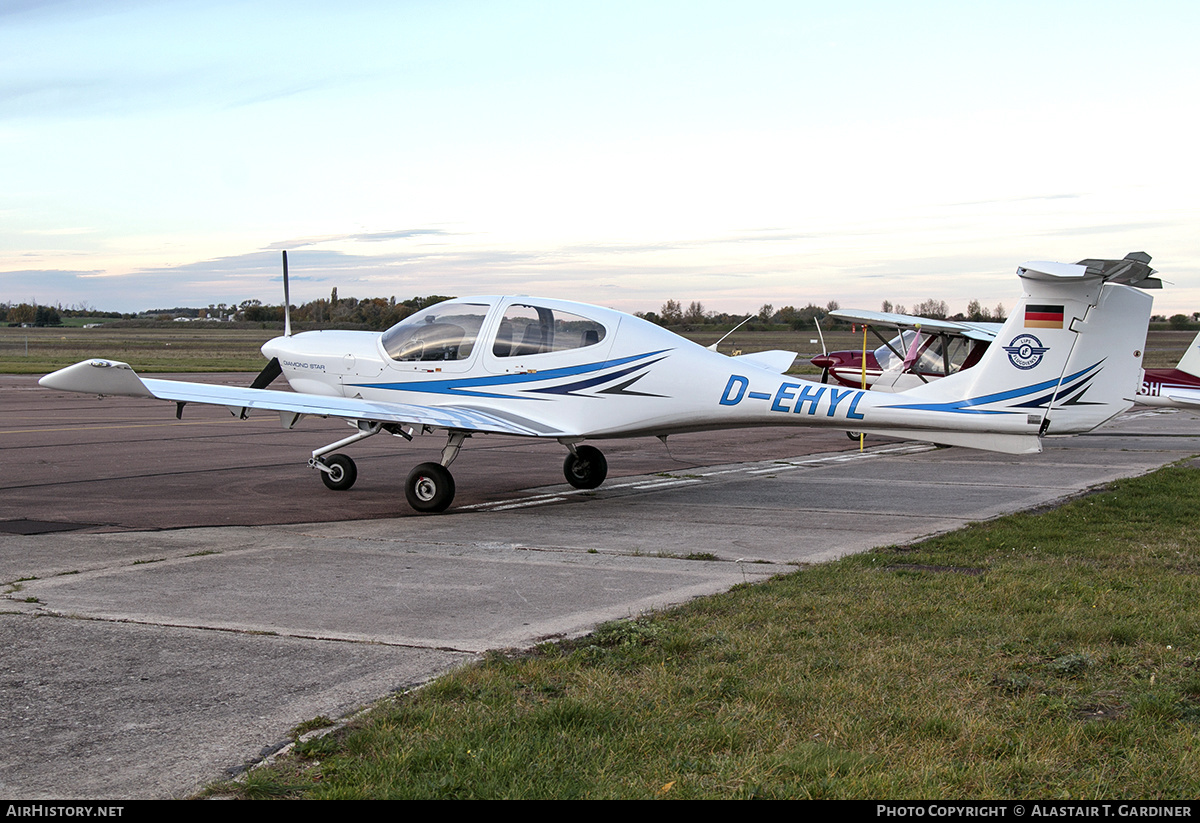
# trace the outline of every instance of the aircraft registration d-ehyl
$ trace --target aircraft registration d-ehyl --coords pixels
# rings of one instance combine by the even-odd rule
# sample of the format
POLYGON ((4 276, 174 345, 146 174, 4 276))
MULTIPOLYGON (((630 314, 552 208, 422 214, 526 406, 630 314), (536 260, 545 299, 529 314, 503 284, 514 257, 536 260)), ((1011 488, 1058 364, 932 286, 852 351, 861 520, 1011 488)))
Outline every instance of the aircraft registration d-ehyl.
POLYGON ((702 347, 647 321, 603 307, 516 295, 456 298, 421 310, 382 333, 342 331, 286 332, 261 347, 269 364, 249 388, 139 377, 127 363, 90 359, 47 375, 38 382, 46 388, 95 394, 153 398, 176 403, 179 414, 187 403, 220 404, 243 418, 249 410, 275 410, 287 430, 306 416, 345 418, 356 430, 351 436, 312 452, 310 462, 330 489, 347 490, 357 479, 354 460, 336 451, 382 432, 404 438, 441 431, 448 437, 439 462, 420 463, 406 478, 406 498, 421 512, 445 511, 454 498, 454 480, 448 469, 467 438, 478 433, 555 439, 567 449, 564 476, 576 488, 598 488, 608 467, 602 452, 584 441, 761 426, 796 425, 830 427, 1017 454, 1038 452, 1052 418, 1056 433, 1084 432, 1127 409, 1142 373, 1141 360, 1152 300, 1116 273, 1090 266, 1030 263, 1017 270, 1025 294, 998 336, 1004 344, 990 348, 976 367, 903 392, 886 394, 824 384, 785 375, 796 354, 774 351, 730 357, 702 347), (291 392, 264 388, 281 373, 292 387, 291 392))

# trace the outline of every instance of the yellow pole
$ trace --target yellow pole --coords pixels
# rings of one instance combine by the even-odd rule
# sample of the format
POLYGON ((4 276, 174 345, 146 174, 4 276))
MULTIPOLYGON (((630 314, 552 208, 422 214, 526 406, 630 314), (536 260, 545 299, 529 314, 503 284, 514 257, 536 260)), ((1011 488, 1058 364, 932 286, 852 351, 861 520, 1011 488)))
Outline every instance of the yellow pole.
MULTIPOLYGON (((864 391, 867 388, 866 379, 866 356, 867 334, 867 327, 864 323, 863 330, 862 372, 861 382, 861 386, 864 391)), ((865 433, 860 431, 859 441, 860 453, 865 450, 865 433)))

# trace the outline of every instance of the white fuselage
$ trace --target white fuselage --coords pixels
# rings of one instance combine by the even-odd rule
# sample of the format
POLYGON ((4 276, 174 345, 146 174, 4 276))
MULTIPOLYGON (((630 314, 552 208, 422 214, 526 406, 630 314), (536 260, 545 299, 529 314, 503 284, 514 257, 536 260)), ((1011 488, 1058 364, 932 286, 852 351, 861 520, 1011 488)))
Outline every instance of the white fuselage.
MULTIPOLYGON (((384 335, 364 332, 312 332, 274 339, 263 346, 265 356, 277 358, 289 383, 298 392, 389 402, 476 409, 545 423, 562 440, 648 435, 761 425, 829 426, 852 430, 918 429, 1036 436, 1041 422, 1040 412, 984 414, 939 402, 906 403, 907 394, 884 395, 787 376, 742 359, 715 353, 646 321, 606 309, 565 302, 517 297, 474 297, 439 305, 444 315, 465 310, 454 304, 478 307, 478 326, 469 342, 436 348, 436 359, 429 359, 428 345, 421 356, 401 360, 388 354, 384 335), (516 352, 508 342, 501 343, 505 319, 517 307, 529 307, 589 320, 602 328, 598 341, 553 349, 516 352)), ((435 312, 424 328, 442 327, 435 312)))

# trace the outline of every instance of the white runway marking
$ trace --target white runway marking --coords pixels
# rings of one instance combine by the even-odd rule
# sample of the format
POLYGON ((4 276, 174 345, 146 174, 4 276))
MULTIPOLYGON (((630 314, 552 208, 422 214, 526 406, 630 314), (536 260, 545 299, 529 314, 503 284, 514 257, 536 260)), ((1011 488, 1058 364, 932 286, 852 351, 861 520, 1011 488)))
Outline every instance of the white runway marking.
POLYGON ((840 452, 782 461, 749 464, 710 471, 689 472, 687 476, 659 476, 628 479, 619 483, 605 484, 597 489, 557 489, 552 492, 504 499, 456 507, 460 510, 499 511, 562 502, 574 495, 595 494, 620 490, 653 491, 703 483, 708 479, 731 474, 744 473, 750 475, 774 474, 818 465, 921 453, 937 448, 931 444, 903 443, 876 447, 863 452, 840 452))

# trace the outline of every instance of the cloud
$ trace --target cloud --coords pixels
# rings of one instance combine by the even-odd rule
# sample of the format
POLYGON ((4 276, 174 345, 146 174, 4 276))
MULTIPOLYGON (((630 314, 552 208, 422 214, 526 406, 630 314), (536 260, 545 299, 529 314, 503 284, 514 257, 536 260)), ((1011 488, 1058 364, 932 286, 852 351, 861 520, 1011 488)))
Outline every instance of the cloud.
POLYGON ((451 236, 452 233, 439 229, 424 228, 420 229, 406 229, 382 231, 294 238, 269 244, 267 248, 274 250, 289 250, 325 244, 343 242, 363 242, 374 243, 430 236, 451 236))

